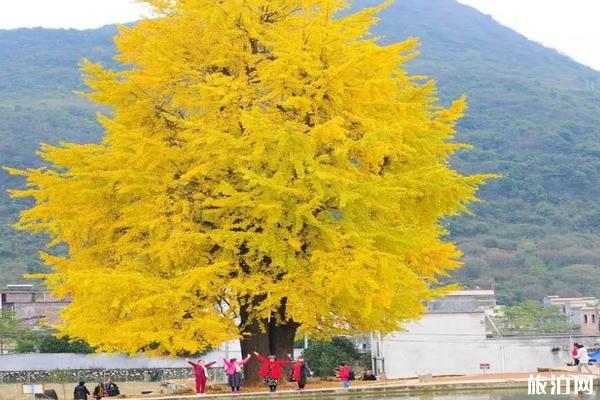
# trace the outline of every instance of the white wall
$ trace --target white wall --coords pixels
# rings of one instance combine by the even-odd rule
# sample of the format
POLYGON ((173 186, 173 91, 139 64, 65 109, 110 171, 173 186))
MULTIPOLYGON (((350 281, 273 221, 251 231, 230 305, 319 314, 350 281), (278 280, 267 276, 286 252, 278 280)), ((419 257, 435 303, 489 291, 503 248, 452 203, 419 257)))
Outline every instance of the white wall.
MULTIPOLYGON (((20 354, 0 355, 0 371, 24 371, 66 369, 117 369, 140 368, 185 368, 189 367, 184 358, 154 357, 147 357, 143 356, 131 357, 120 354, 111 355, 105 354, 45 354, 31 353, 29 354, 20 354)), ((210 352, 201 358, 210 361, 218 361, 217 366, 221 366, 221 358, 240 358, 240 349, 238 340, 224 344, 218 349, 210 352)))
MULTIPOLYGON (((430 373, 435 375, 468 374, 475 374, 483 372, 479 369, 480 363, 490 363, 490 372, 535 372, 538 367, 551 367, 564 366, 566 361, 570 361, 569 353, 571 342, 570 337, 529 337, 485 339, 485 322, 483 313, 458 313, 456 314, 425 314, 422 320, 406 326, 407 332, 388 335, 382 339, 381 348, 385 363, 386 377, 391 378, 398 378, 430 373), (560 351, 551 351, 558 346, 560 351)), ((573 339, 590 347, 600 346, 600 337, 584 338, 578 337, 573 339)))
POLYGON ((381 344, 382 354, 385 361, 385 370, 387 378, 394 378, 412 376, 428 373, 439 374, 449 374, 454 373, 458 366, 465 366, 472 362, 472 351, 470 347, 475 343, 481 343, 485 338, 485 319, 483 311, 474 313, 430 314, 425 314, 421 320, 405 326, 406 332, 390 334, 384 337, 381 344))

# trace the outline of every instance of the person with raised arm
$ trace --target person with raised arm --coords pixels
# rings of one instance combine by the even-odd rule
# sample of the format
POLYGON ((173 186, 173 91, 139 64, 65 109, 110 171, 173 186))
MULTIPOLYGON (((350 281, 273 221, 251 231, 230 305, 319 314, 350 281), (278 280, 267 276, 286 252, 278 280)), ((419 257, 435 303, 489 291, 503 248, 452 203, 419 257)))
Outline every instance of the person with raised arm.
POLYGON ((259 353, 255 352, 254 353, 260 362, 262 366, 260 374, 263 379, 264 383, 268 386, 271 392, 276 392, 277 386, 282 376, 282 372, 281 367, 293 363, 293 360, 286 360, 278 361, 275 355, 270 355, 267 357, 261 356, 259 353))
POLYGON ((231 388, 232 393, 238 394, 241 392, 242 380, 242 370, 243 366, 248 362, 251 357, 250 353, 245 359, 239 361, 235 358, 228 360, 223 357, 223 361, 225 366, 225 372, 228 378, 228 384, 231 388))
POLYGON ((197 360, 197 362, 194 362, 188 359, 185 360, 193 367, 195 380, 195 389, 197 394, 204 394, 208 377, 208 368, 215 364, 215 361, 206 363, 201 359, 197 360))

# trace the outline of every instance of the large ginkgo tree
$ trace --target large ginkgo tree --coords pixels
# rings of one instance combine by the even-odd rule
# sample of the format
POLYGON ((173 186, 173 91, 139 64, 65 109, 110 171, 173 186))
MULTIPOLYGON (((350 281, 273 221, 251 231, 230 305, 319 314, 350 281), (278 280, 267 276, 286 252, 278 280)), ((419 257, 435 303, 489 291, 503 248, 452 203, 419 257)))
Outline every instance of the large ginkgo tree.
POLYGON ((42 145, 40 155, 46 166, 12 173, 26 176, 27 187, 11 192, 14 197, 33 197, 34 205, 22 213, 17 228, 49 235, 49 246, 62 245, 67 249, 62 256, 41 254, 52 271, 43 278, 55 294, 72 298, 72 304, 64 311, 61 332, 75 338, 81 338, 102 351, 151 352, 166 354, 194 353, 239 337, 244 355, 252 350, 283 355, 290 351, 296 332, 326 338, 334 334, 393 330, 424 312, 423 302, 437 294, 436 279, 460 265, 457 246, 445 240, 441 219, 464 212, 487 176, 465 176, 449 167, 449 157, 463 145, 452 142, 456 123, 466 107, 462 98, 445 108, 437 104, 435 83, 406 73, 403 63, 415 56, 416 39, 383 46, 369 33, 380 7, 342 14, 347 2, 339 0, 149 0, 155 15, 130 27, 121 27, 116 41, 121 69, 114 71, 86 61, 82 67, 90 98, 110 111, 98 118, 106 133, 99 144, 42 145))

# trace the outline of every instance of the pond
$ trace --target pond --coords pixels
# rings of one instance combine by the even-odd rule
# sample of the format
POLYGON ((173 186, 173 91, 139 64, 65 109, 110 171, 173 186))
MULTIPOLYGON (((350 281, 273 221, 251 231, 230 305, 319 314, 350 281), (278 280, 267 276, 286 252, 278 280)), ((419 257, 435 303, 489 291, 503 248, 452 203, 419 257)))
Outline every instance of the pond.
POLYGON ((598 399, 597 395, 590 395, 584 394, 578 395, 574 394, 570 395, 528 395, 526 389, 517 389, 515 390, 493 390, 486 393, 476 393, 472 392, 466 393, 439 394, 435 393, 416 395, 399 396, 395 395, 377 396, 340 396, 331 399, 340 400, 579 400, 598 399))

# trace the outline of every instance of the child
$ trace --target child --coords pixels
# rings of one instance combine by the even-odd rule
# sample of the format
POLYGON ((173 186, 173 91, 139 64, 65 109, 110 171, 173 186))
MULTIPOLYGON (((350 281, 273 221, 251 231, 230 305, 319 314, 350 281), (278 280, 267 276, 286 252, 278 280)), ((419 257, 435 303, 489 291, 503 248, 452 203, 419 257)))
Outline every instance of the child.
POLYGON ((206 369, 216 363, 214 361, 207 363, 200 359, 195 363, 187 359, 185 360, 192 366, 194 370, 195 382, 196 394, 204 394, 207 380, 208 380, 208 370, 206 369))
POLYGON ((239 361, 235 358, 233 358, 229 361, 223 358, 223 361, 225 365, 225 371, 228 378, 228 383, 233 393, 240 393, 240 389, 242 384, 242 369, 243 365, 247 363, 252 355, 248 355, 245 359, 239 361))
POLYGON ((269 355, 268 358, 262 356, 256 352, 254 353, 262 365, 260 373, 263 379, 265 384, 270 387, 270 392, 275 392, 279 381, 282 375, 281 366, 290 364, 294 361, 276 361, 276 355, 269 355))
POLYGON ((294 368, 292 373, 292 377, 293 381, 297 382, 298 390, 304 390, 306 383, 308 374, 313 375, 313 373, 305 362, 304 357, 300 356, 294 364, 294 368))

